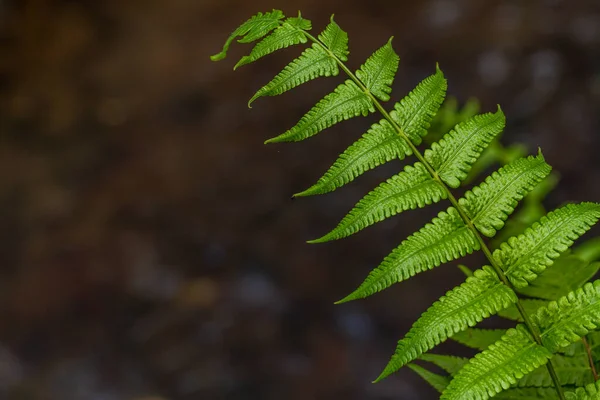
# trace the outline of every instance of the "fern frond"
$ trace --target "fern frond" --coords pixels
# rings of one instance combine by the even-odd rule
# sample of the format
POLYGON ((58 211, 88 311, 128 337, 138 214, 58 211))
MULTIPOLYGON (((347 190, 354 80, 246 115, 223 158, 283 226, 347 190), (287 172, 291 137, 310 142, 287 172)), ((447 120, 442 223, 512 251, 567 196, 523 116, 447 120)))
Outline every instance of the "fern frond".
MULTIPOLYGON (((248 103, 249 108, 253 101, 262 96, 273 96, 281 94, 297 86, 322 76, 337 76, 340 72, 335 58, 320 45, 315 43, 304 51, 301 55, 286 66, 274 79, 257 91, 248 103)), ((319 40, 337 57, 343 61, 347 60, 348 50, 348 35, 334 22, 332 18, 330 23, 319 36, 319 40)))
POLYGON ((531 282, 563 252, 567 250, 577 238, 588 230, 600 217, 600 204, 590 203, 570 204, 549 213, 531 226, 521 235, 509 239, 504 243, 493 253, 493 257, 515 287, 520 288, 526 286, 531 282))
POLYGON ((367 59, 365 63, 356 71, 356 75, 359 79, 371 93, 375 97, 383 101, 388 101, 392 90, 391 86, 397 71, 399 63, 399 57, 395 52, 391 44, 393 38, 390 38, 388 42, 367 59))
POLYGON ((469 363, 458 372, 441 396, 440 400, 457 400, 462 399, 485 400, 517 383, 523 376, 531 372, 540 366, 546 364, 552 356, 551 352, 543 346, 537 344, 524 326, 518 325, 516 329, 509 329, 502 339, 471 359, 469 363))
POLYGON ((596 274, 600 268, 600 262, 590 263, 573 254, 561 255, 550 267, 545 270, 529 285, 520 289, 519 292, 527 296, 550 300, 555 300, 575 290, 591 279, 596 274))
POLYGON ((441 179, 449 186, 453 188, 459 187, 461 181, 465 179, 472 165, 478 158, 485 147, 503 130, 505 123, 505 116, 499 107, 495 114, 489 113, 478 115, 458 125, 450 132, 424 152, 424 158, 435 170, 441 179))
POLYGON ((596 381, 595 383, 591 383, 582 388, 578 388, 574 391, 566 392, 565 395, 566 400, 600 400, 600 381, 596 381))
POLYGON ((390 361, 376 381, 379 381, 447 339, 454 334, 474 325, 493 314, 517 301, 516 295, 509 287, 502 283, 491 267, 485 265, 482 269, 475 271, 474 276, 469 278, 461 285, 451 290, 431 306, 416 322, 403 339, 399 341, 395 352, 390 361))
MULTIPOLYGON (((544 300, 534 299, 522 299, 520 302, 524 309, 527 314, 530 315, 536 312, 540 308, 545 306, 549 303, 544 300)), ((516 306, 511 306, 499 312, 498 315, 504 318, 514 321, 523 322, 523 318, 520 312, 516 306)))
POLYGON ((284 133, 278 136, 268 140, 264 143, 273 143, 299 141, 306 139, 339 122, 361 115, 365 116, 375 111, 374 105, 369 97, 351 80, 347 80, 341 84, 331 93, 327 95, 321 100, 293 127, 284 133))
POLYGON ((540 330, 543 345, 552 352, 556 352, 561 348, 565 347, 577 341, 591 331, 597 329, 600 325, 600 279, 591 283, 587 283, 582 287, 555 301, 550 302, 547 306, 539 309, 532 317, 532 321, 540 330))
POLYGON ((334 230, 320 238, 308 243, 319 243, 342 238, 353 234, 369 226, 406 210, 420 208, 447 198, 446 192, 442 186, 432 178, 423 164, 418 162, 411 166, 406 166, 404 171, 387 180, 360 200, 334 230))
POLYGON ((486 178, 482 184, 465 193, 464 197, 459 200, 459 204, 478 230, 488 237, 493 237, 504 225, 508 217, 514 210, 520 200, 550 173, 551 168, 545 161, 541 151, 537 157, 532 156, 519 159, 503 167, 486 178))
POLYGON ((416 373, 441 394, 450 383, 450 377, 437 374, 430 371, 416 364, 408 364, 408 367, 416 373))
MULTIPOLYGON (((455 333, 452 337, 452 339, 468 347, 480 350, 484 350, 497 341, 506 333, 506 329, 487 329, 469 328, 463 331, 455 333)), ((499 310, 498 315, 501 315, 503 310, 499 310)))
MULTIPOLYGON (((318 181, 314 186, 294 196, 305 196, 330 192, 348 183, 365 172, 387 162, 397 159, 401 160, 413 153, 408 145, 398 134, 394 128, 385 118, 371 127, 362 137, 343 152, 332 166, 318 181)), ((395 105, 395 110, 390 113, 393 119, 414 143, 420 143, 421 137, 426 135, 430 122, 444 98, 447 86, 443 74, 438 68, 435 74, 426 78, 401 101, 395 105)))
POLYGON ((371 295, 384 289, 395 283, 400 282, 411 277, 420 272, 436 267, 443 263, 456 259, 479 249, 480 245, 476 238, 464 223, 456 209, 449 207, 446 212, 440 212, 436 218, 405 240, 389 255, 383 261, 377 268, 372 271, 361 285, 352 293, 337 303, 341 303, 371 295))
MULTIPOLYGON (((568 385, 583 386, 593 381, 593 376, 586 356, 582 354, 578 357, 568 357, 560 355, 555 355, 552 359, 553 366, 559 379, 560 384, 564 386, 568 385)), ((532 372, 521 378, 517 384, 520 387, 553 387, 553 382, 546 366, 541 366, 532 372)))
POLYGON ((348 46, 348 36, 346 32, 342 30, 334 20, 333 14, 330 19, 330 23, 326 26, 325 30, 318 36, 318 40, 336 57, 342 61, 347 61, 349 53, 348 46))
POLYGON ((429 362, 441 368, 448 373, 452 375, 456 374, 457 372, 469 362, 468 358, 453 356, 449 355, 433 354, 429 354, 427 353, 420 356, 419 359, 429 362))
POLYGON ((284 14, 279 10, 271 10, 273 11, 264 13, 260 12, 246 21, 236 29, 233 32, 226 41, 221 52, 210 57, 212 61, 218 61, 224 59, 231 43, 236 37, 243 37, 237 41, 243 43, 249 43, 259 39, 266 35, 280 25, 280 20, 284 18, 284 14))
POLYGON ((276 51, 294 45, 307 42, 307 38, 304 31, 312 29, 311 21, 301 17, 299 12, 299 17, 294 17, 288 18, 268 36, 255 45, 250 54, 241 58, 234 67, 234 70, 241 66, 248 64, 276 51))

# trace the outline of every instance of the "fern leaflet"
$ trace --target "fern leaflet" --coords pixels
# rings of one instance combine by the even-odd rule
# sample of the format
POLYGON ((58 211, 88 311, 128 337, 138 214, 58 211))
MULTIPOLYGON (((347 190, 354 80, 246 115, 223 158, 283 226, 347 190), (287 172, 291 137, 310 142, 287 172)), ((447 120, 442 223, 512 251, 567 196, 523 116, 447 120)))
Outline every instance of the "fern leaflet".
POLYGON ((600 205, 593 203, 582 203, 577 205, 570 204, 549 213, 519 236, 510 238, 494 252, 493 257, 515 287, 522 288, 535 279, 547 267, 552 265, 553 261, 572 244, 575 239, 587 231, 600 217, 600 205))
POLYGON ((406 135, 416 146, 422 142, 422 138, 426 136, 431 121, 437 112, 445 97, 447 89, 447 82, 442 72, 436 64, 436 73, 422 81, 419 85, 404 98, 400 102, 395 104, 394 110, 390 112, 390 116, 395 123, 401 128, 406 135))
POLYGON ((488 113, 476 116, 458 125, 438 142, 431 145, 424 153, 425 160, 434 168, 440 179, 453 188, 459 187, 461 181, 465 179, 472 165, 477 159, 485 147, 490 143, 493 138, 503 130, 505 123, 505 117, 499 107, 495 114, 488 113))
POLYGON ((490 175, 481 185, 466 193, 459 203, 478 230, 488 237, 493 237, 499 229, 503 227, 506 220, 513 211, 519 201, 551 172, 551 167, 545 162, 541 153, 536 157, 531 157, 518 159, 490 175))
POLYGON ((391 86, 398 68, 399 62, 399 57, 394 51, 391 44, 392 38, 390 38, 388 42, 371 56, 367 60, 356 73, 357 78, 362 82, 372 95, 383 101, 388 101, 392 90, 391 86))
POLYGON ((365 116, 375 111, 373 104, 368 96, 351 80, 346 80, 346 82, 340 85, 331 93, 326 96, 301 119, 293 128, 274 138, 265 141, 265 144, 282 142, 299 141, 306 139, 339 122, 345 120, 361 115, 365 116))
POLYGON ((406 210, 424 207, 447 197, 446 192, 436 181, 432 179, 425 167, 418 161, 412 166, 406 166, 404 171, 389 179, 367 195, 361 200, 354 207, 335 229, 323 237, 309 242, 314 243, 338 239, 351 235, 375 223, 406 210))
POLYGON ((491 267, 487 266, 475 272, 473 277, 467 278, 466 282, 450 291, 436 302, 417 320, 404 339, 400 340, 395 353, 390 361, 376 381, 381 380, 456 333, 473 326, 485 318, 516 302, 517 298, 515 293, 507 286, 502 283, 491 267))
POLYGON ((600 324, 600 279, 591 283, 587 283, 582 287, 555 301, 550 302, 547 306, 539 309, 532 317, 534 324, 538 326, 541 332, 541 339, 545 347, 554 352, 573 343, 591 331, 597 329, 600 324))
POLYGON ((464 223, 456 210, 451 206, 446 212, 440 212, 436 218, 405 240, 389 255, 383 261, 377 268, 373 270, 362 284, 352 293, 337 303, 340 303, 366 297, 382 290, 393 284, 409 278, 420 272, 433 268, 443 263, 456 259, 479 249, 480 245, 473 234, 464 223))

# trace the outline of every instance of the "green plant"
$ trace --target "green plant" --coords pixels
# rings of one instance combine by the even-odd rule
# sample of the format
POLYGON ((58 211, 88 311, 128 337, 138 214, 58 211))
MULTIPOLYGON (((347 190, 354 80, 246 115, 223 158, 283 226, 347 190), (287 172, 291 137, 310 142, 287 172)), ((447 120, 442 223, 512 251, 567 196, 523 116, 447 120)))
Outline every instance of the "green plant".
MULTIPOLYGON (((454 192, 468 177, 473 165, 505 127, 503 110, 473 116, 460 123, 424 151, 419 150, 432 120, 444 100, 447 84, 442 72, 438 67, 388 113, 383 103, 390 100, 391 86, 400 61, 389 40, 354 73, 346 65, 348 54, 348 35, 332 20, 317 37, 310 34, 311 22, 301 16, 286 18, 280 10, 255 15, 235 30, 227 40, 222 52, 210 58, 223 59, 232 40, 247 43, 261 39, 234 69, 285 47, 310 42, 310 46, 251 98, 249 105, 259 97, 278 95, 317 77, 338 75, 342 71, 348 78, 319 102, 292 128, 265 143, 287 142, 304 140, 341 121, 377 112, 383 117, 358 140, 341 154, 330 169, 311 187, 294 196, 305 196, 331 192, 381 164, 413 155, 417 161, 367 194, 332 231, 311 243, 343 238, 399 213, 448 199, 452 205, 403 242, 375 268, 358 288, 338 303, 366 297, 422 272, 476 251, 482 251, 489 264, 473 272, 463 267, 468 276, 465 282, 451 290, 422 314, 398 345, 395 354, 376 381, 408 365, 440 390, 442 399, 485 399, 495 396, 514 399, 548 398, 571 399, 599 399, 600 385, 595 384, 595 344, 599 337, 593 332, 600 323, 600 281, 586 283, 599 268, 590 258, 598 252, 591 250, 569 253, 568 248, 600 218, 600 203, 568 204, 542 216, 521 233, 505 240, 494 249, 483 237, 494 238, 522 199, 550 174, 551 169, 540 152, 535 156, 511 157, 506 164, 457 200, 454 192), (482 351, 470 360, 426 353, 434 347, 452 337, 482 351), (521 322, 513 329, 480 331, 472 327, 485 318, 498 313, 521 322), (571 379, 563 379, 561 366, 576 355, 578 363, 584 355, 588 363, 571 379), (438 375, 412 362, 419 358, 442 366, 450 375, 438 375)), ((540 213, 539 204, 543 191, 525 217, 540 213)))

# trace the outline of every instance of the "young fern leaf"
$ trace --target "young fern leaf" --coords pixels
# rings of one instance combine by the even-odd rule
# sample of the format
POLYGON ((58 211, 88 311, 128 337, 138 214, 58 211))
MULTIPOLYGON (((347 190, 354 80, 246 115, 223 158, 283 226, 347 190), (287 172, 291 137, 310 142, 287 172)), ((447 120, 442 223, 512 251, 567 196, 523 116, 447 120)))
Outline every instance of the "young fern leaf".
POLYGON ((361 115, 365 116, 375 111, 374 105, 369 97, 351 80, 347 80, 341 84, 331 93, 327 95, 321 100, 292 128, 280 135, 266 141, 265 144, 274 143, 300 141, 306 139, 339 122, 345 120, 361 115))
POLYGON ((288 18, 268 36, 256 44, 249 55, 242 57, 234 67, 234 70, 243 65, 251 63, 261 58, 278 50, 294 45, 307 42, 307 38, 304 31, 312 29, 311 21, 301 17, 299 12, 299 17, 294 17, 288 18))
MULTIPOLYGON (((350 182, 365 172, 387 162, 397 159, 401 160, 412 154, 412 150, 395 129, 386 119, 382 119, 371 127, 361 138, 345 150, 314 186, 294 196, 305 196, 330 192, 350 182)), ((403 131, 411 138, 418 138, 418 143, 427 132, 430 122, 437 111, 445 96, 447 84, 442 72, 438 67, 435 74, 426 78, 400 102, 396 104, 395 109, 390 114, 403 131)))
POLYGON ((411 166, 406 166, 404 171, 387 180, 360 200, 336 228, 326 235, 308 243, 319 243, 346 237, 367 227, 406 210, 420 208, 447 198, 445 190, 430 175, 423 164, 418 162, 411 166))
POLYGON ((597 329, 600 324, 600 279, 591 283, 587 283, 582 287, 555 301, 550 302, 547 306, 539 309, 532 317, 532 321, 540 330, 543 345, 553 353, 579 340, 593 330, 597 329))
POLYGON ((450 377, 437 374, 430 371, 418 365, 412 363, 407 366, 421 377, 435 389, 441 394, 450 383, 450 377))
POLYGON ((390 38, 388 42, 371 56, 367 60, 356 73, 357 78, 362 82, 372 95, 383 101, 388 101, 392 90, 391 86, 399 65, 399 57, 393 49, 391 43, 393 38, 390 38))
POLYGON ((521 158, 503 167, 486 178, 484 182, 471 191, 467 191, 463 198, 459 200, 459 204, 464 210, 475 226, 480 232, 489 237, 493 237, 497 230, 501 229, 508 217, 514 210, 520 200, 550 173, 551 168, 545 161, 541 153, 536 157, 521 158))
POLYGON ((570 204, 549 213, 531 226, 521 235, 509 239, 504 243, 493 253, 493 257, 499 267, 503 269, 508 278, 516 288, 525 287, 558 258, 561 252, 565 252, 574 241, 600 219, 600 204, 590 203, 570 204))
POLYGON ((440 212, 436 218, 405 240, 389 255, 383 261, 377 268, 372 271, 361 285, 352 293, 337 303, 341 303, 369 296, 386 288, 393 284, 407 279, 420 272, 436 267, 443 263, 459 258, 480 249, 480 245, 475 236, 464 223, 456 209, 450 207, 445 211, 440 212))
POLYGON ((301 55, 290 63, 271 81, 260 89, 249 101, 248 106, 259 97, 266 96, 273 96, 281 94, 295 87, 321 76, 338 76, 339 70, 335 57, 346 62, 348 53, 348 35, 334 22, 332 16, 331 22, 319 36, 319 39, 325 46, 315 43, 304 51, 301 55))
POLYGON ((229 37, 226 41, 221 52, 210 57, 212 61, 218 61, 225 58, 230 45, 233 40, 238 37, 243 37, 237 41, 243 43, 249 43, 259 39, 266 35, 280 25, 280 21, 285 15, 279 10, 273 10, 273 11, 265 13, 260 12, 239 26, 229 37))
POLYGON ((457 400, 461 399, 480 400, 485 400, 517 383, 523 376, 533 371, 537 368, 547 363, 552 356, 551 352, 543 346, 537 344, 524 326, 518 325, 516 329, 509 329, 505 335, 497 342, 471 359, 469 363, 458 372, 441 396, 440 400, 457 400))
MULTIPOLYGON (((497 341, 506 333, 506 329, 487 329, 469 328, 463 331, 455 333, 452 337, 453 340, 466 346, 472 348, 479 350, 484 350, 497 341)), ((501 316, 502 310, 497 313, 501 316)))
POLYGON ((540 274, 539 277, 528 286, 519 289, 519 293, 523 294, 527 296, 549 300, 555 300, 582 286, 586 282, 590 280, 598 271, 600 267, 600 262, 595 262, 591 263, 584 260, 574 254, 566 254, 558 258, 553 265, 549 267, 540 274))
POLYGON ((375 381, 376 383, 447 339, 457 333, 475 325, 484 319, 517 301, 517 296, 509 287, 502 283, 491 267, 485 265, 482 269, 475 271, 474 276, 469 278, 461 285, 453 289, 435 303, 417 320, 404 339, 399 341, 395 353, 382 373, 375 381))
POLYGON ((462 180, 466 178, 471 167, 485 148, 503 129, 505 125, 505 118, 500 108, 495 114, 488 113, 476 116, 458 125, 438 142, 431 145, 424 153, 425 160, 433 167, 440 179, 453 188, 459 187, 462 180))

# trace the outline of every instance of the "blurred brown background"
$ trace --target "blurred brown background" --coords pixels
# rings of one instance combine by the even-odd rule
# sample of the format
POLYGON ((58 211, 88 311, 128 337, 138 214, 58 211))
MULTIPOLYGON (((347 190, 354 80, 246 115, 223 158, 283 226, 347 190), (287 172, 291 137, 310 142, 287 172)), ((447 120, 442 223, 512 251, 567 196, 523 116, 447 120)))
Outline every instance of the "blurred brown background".
MULTIPOLYGON (((540 145, 549 163, 561 172, 562 182, 548 199, 549 207, 567 200, 600 200, 600 3, 596 0, 481 1, 477 0, 367 1, 299 1, 295 2, 207 0, 0 0, 0 399, 92 400, 151 399, 305 399, 434 399, 437 394, 406 369, 375 386, 369 383, 381 370, 401 336, 428 305, 464 278, 449 264, 363 301, 336 306, 331 303, 353 290, 390 250, 446 205, 440 204, 387 221, 341 242, 310 246, 303 243, 328 231, 363 194, 401 167, 397 162, 377 169, 334 194, 291 202, 290 195, 312 184, 346 146, 358 137, 377 117, 345 122, 302 144, 263 146, 262 141, 286 130, 340 80, 333 78, 312 82, 276 99, 259 99, 249 111, 245 101, 300 51, 291 48, 233 72, 232 65, 251 47, 234 44, 227 60, 213 64, 207 57, 219 51, 229 32, 254 13, 276 7, 293 16, 299 8, 317 32, 325 26, 331 13, 350 36, 351 67, 355 68, 391 35, 402 62, 394 88, 396 100, 433 71, 437 60, 450 81, 449 93, 462 101, 474 95, 488 112, 500 102, 509 120, 504 142, 523 141, 533 153, 540 145)), ((480 266, 478 257, 466 260, 473 267, 480 266)))

